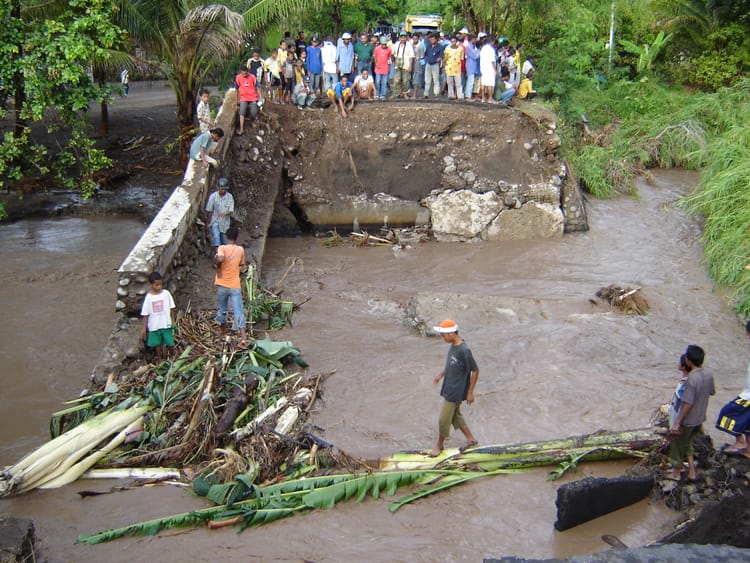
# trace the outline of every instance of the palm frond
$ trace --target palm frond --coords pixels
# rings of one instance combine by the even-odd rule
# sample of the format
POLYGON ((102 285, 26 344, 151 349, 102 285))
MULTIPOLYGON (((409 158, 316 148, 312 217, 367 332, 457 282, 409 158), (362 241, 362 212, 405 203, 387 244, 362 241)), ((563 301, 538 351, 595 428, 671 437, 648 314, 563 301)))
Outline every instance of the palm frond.
POLYGON ((273 23, 295 11, 301 11, 309 8, 319 3, 317 0, 260 0, 246 11, 243 15, 247 29, 254 32, 259 30, 273 23))

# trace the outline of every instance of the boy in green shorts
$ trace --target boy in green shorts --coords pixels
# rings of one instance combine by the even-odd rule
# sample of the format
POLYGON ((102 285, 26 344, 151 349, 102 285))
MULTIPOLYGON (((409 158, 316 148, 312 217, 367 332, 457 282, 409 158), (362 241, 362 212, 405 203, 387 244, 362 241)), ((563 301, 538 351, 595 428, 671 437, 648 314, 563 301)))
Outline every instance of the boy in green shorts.
POLYGON ((141 312, 143 318, 142 337, 147 337, 147 347, 155 349, 158 362, 164 361, 167 357, 166 348, 174 346, 173 323, 171 310, 176 307, 171 293, 163 287, 163 278, 159 272, 154 271, 149 277, 151 289, 145 296, 141 312))

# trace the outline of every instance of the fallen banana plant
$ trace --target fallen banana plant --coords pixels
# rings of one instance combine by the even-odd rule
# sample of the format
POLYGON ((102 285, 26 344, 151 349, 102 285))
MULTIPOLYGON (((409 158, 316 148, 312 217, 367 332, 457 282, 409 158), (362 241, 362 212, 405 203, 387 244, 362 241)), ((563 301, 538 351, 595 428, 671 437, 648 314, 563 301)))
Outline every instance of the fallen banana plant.
POLYGON ((93 417, 45 444, 23 458, 16 464, 3 470, 0 479, 0 496, 7 496, 40 487, 45 488, 52 488, 61 486, 77 479, 105 455, 123 443, 130 428, 141 423, 143 415, 150 410, 150 406, 136 405, 128 408, 119 409, 114 408, 93 417), (115 435, 105 446, 95 451, 96 447, 114 434, 115 435))
POLYGON ((235 525, 241 528, 264 524, 314 508, 331 508, 337 503, 354 498, 359 503, 369 496, 377 499, 382 493, 393 496, 399 488, 417 485, 419 489, 389 504, 389 510, 394 512, 406 504, 478 478, 521 472, 525 468, 553 465, 574 459, 576 463, 586 460, 619 459, 625 457, 639 457, 663 444, 664 439, 650 428, 621 432, 602 432, 557 440, 476 447, 464 452, 454 449, 444 450, 436 459, 423 452, 398 452, 380 462, 379 471, 302 477, 263 487, 253 484, 255 473, 237 476, 233 483, 214 483, 204 478, 195 479, 194 484, 195 492, 221 504, 215 507, 146 522, 79 538, 81 542, 94 544, 134 534, 153 534, 167 528, 206 524, 212 529, 235 525))
POLYGON ((391 512, 408 502, 474 479, 510 472, 504 470, 478 473, 453 470, 420 470, 416 471, 379 472, 311 477, 287 481, 265 487, 257 487, 242 479, 231 487, 207 488, 199 487, 198 492, 213 496, 217 494, 227 500, 226 504, 201 510, 148 521, 92 535, 79 537, 79 543, 96 544, 131 535, 153 535, 164 529, 197 526, 205 522, 213 529, 231 525, 239 525, 241 529, 270 522, 308 510, 332 508, 336 503, 353 499, 360 503, 368 497, 379 498, 381 494, 394 495, 398 489, 416 484, 426 484, 425 489, 391 504, 391 512))

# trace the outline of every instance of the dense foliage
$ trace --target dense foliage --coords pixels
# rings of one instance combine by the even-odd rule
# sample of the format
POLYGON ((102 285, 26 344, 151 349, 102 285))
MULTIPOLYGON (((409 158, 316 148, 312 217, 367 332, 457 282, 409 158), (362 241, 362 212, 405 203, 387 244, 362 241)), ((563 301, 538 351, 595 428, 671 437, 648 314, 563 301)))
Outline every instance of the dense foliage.
POLYGON ((123 32, 111 23, 111 3, 104 0, 73 0, 63 3, 26 2, 22 6, 20 0, 1 0, 0 13, 4 24, 0 29, 0 79, 3 101, 13 100, 13 109, 0 111, 8 126, 3 128, 0 144, 0 187, 31 173, 52 174, 64 186, 71 188, 78 186, 86 196, 95 190, 94 173, 109 163, 101 151, 97 150, 86 132, 86 123, 83 114, 91 101, 106 99, 112 92, 94 85, 87 71, 93 59, 106 60, 109 51, 121 41, 123 32), (70 129, 69 142, 49 158, 47 146, 33 140, 29 124, 33 122, 43 122, 49 132, 60 126, 70 129))

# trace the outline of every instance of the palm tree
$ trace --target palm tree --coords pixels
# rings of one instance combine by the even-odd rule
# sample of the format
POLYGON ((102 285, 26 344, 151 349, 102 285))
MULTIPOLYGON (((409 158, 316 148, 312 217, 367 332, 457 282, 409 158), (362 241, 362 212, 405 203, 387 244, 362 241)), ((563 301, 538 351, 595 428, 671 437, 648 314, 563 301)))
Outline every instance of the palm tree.
POLYGON ((219 64, 241 48, 245 34, 243 17, 220 4, 208 5, 192 0, 122 0, 119 6, 119 24, 151 55, 155 57, 176 95, 180 140, 180 156, 182 164, 186 164, 194 123, 194 105, 198 88, 213 64, 219 64))
POLYGON ((195 102, 198 89, 213 67, 224 63, 244 48, 249 33, 265 26, 292 10, 305 8, 313 0, 263 0, 252 3, 242 14, 229 8, 229 4, 239 10, 247 7, 248 2, 231 1, 220 4, 206 4, 197 0, 119 0, 118 24, 130 33, 131 38, 155 58, 175 93, 177 101, 177 112, 180 136, 180 158, 183 165, 187 162, 190 143, 193 135, 195 102))

